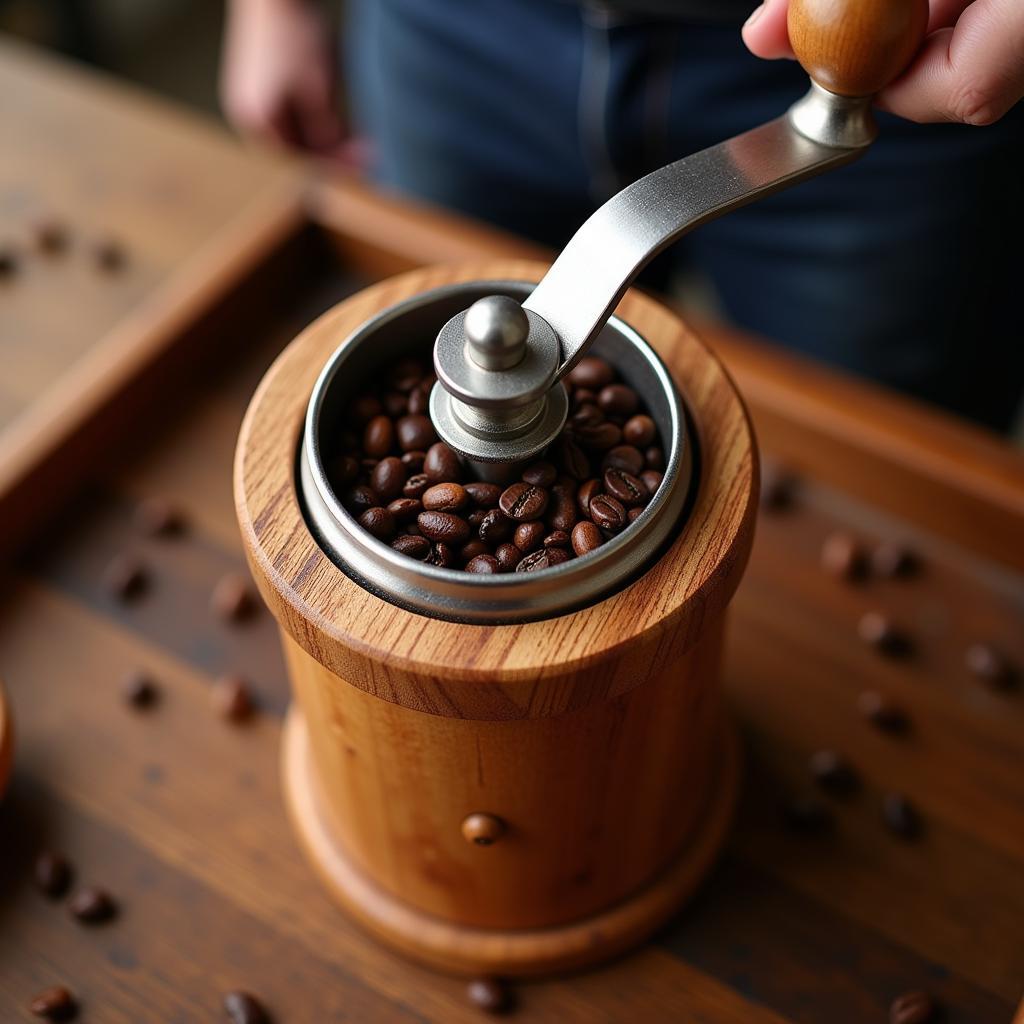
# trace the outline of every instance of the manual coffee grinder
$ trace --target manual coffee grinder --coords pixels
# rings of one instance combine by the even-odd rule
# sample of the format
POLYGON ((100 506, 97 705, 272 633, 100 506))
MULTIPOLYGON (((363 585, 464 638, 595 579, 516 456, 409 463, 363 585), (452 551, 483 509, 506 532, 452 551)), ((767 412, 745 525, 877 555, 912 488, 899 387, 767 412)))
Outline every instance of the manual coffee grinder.
POLYGON ((720 364, 674 312, 627 287, 650 256, 702 221, 856 157, 874 138, 869 97, 905 66, 925 31, 926 0, 801 0, 791 10, 791 36, 813 80, 809 94, 780 119, 650 174, 611 199, 586 222, 550 268, 513 260, 418 270, 366 289, 320 317, 285 350, 259 386, 242 427, 234 472, 238 515, 251 569, 280 629, 295 698, 285 729, 282 763, 287 805, 305 849, 335 899, 377 936, 420 961, 454 972, 523 975, 579 967, 619 953, 648 935, 680 906, 710 866, 726 835, 739 782, 738 746, 719 691, 719 665, 726 609, 744 571, 754 531, 758 459, 743 404, 720 364), (505 483, 545 452, 565 423, 569 404, 561 381, 585 353, 600 355, 645 401, 665 446, 662 485, 635 522, 589 554, 536 572, 477 575, 413 560, 362 529, 334 491, 325 459, 359 388, 434 339, 435 383, 428 406, 436 433, 461 456, 466 476, 505 483))

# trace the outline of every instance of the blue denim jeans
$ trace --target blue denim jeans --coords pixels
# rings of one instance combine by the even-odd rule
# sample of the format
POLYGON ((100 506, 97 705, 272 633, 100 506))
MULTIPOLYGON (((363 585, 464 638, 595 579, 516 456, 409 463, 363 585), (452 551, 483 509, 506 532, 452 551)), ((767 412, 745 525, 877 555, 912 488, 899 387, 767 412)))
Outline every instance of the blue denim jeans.
MULTIPOLYGON (((352 0, 345 59, 355 125, 374 142, 374 175, 383 186, 490 221, 558 248, 606 197, 647 171, 781 114, 806 89, 806 76, 794 63, 760 61, 745 50, 737 27, 611 18, 597 7, 548 0, 352 0)), ((710 276, 731 319, 805 354, 844 367, 1002 430, 1009 426, 1024 384, 1024 330, 1020 313, 1024 271, 1024 104, 995 126, 915 125, 881 114, 881 136, 862 160, 700 227, 669 250, 671 260, 694 263, 710 276)))

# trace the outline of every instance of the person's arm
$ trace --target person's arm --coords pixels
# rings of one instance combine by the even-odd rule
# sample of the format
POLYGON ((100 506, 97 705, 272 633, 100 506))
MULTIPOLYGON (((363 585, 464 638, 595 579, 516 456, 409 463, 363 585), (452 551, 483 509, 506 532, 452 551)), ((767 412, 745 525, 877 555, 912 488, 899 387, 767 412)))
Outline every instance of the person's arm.
MULTIPOLYGON (((1024 0, 931 0, 927 34, 921 48, 907 70, 875 99, 880 107, 905 118, 920 122, 954 121, 978 126, 994 123, 1024 96, 1024 0)), ((766 0, 747 22, 743 30, 743 38, 752 53, 765 58, 793 57, 787 30, 788 0, 766 0)))
POLYGON ((342 123, 335 105, 333 49, 318 9, 306 0, 228 0, 220 79, 221 102, 227 118, 240 132, 276 143, 325 153, 333 151, 342 138, 342 123))

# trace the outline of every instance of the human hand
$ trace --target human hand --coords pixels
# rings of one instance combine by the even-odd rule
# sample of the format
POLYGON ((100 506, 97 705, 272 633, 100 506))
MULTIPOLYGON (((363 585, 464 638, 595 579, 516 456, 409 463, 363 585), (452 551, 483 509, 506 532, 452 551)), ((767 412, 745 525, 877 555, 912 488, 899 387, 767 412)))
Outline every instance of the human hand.
POLYGON ((305 0, 233 0, 229 5, 222 52, 220 88, 222 106, 230 122, 242 133, 283 145, 306 149, 325 154, 335 152, 344 134, 334 95, 334 67, 326 27, 316 8, 305 0))
MULTIPOLYGON (((1024 96, 1024 2, 1017 0, 931 0, 927 33, 922 46, 904 73, 876 96, 876 105, 899 116, 918 122, 950 121, 983 126, 997 121, 1024 96)), ((793 57, 787 27, 788 0, 766 0, 743 26, 743 40, 755 55, 769 59, 793 57)))

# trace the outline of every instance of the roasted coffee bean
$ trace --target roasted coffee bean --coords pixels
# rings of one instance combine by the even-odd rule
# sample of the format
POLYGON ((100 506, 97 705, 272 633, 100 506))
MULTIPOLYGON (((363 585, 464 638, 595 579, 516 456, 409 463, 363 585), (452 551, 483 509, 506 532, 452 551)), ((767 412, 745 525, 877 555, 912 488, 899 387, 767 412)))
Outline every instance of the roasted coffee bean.
POLYGON ((36 886, 45 895, 51 898, 59 898, 66 893, 71 883, 73 872, 69 861, 61 854, 47 851, 39 854, 36 858, 33 868, 33 874, 36 886))
POLYGON ((590 477, 591 470, 590 461, 579 445, 568 434, 564 434, 556 445, 556 460, 562 472, 569 477, 580 482, 590 477))
POLYGON ((876 575, 883 578, 900 578, 912 576, 919 570, 920 564, 916 555, 908 547, 892 542, 882 542, 875 547, 870 556, 871 571, 876 575))
POLYGON ((8 246, 0 246, 0 279, 5 279, 11 277, 17 272, 19 265, 18 255, 15 250, 8 246))
POLYGON ((655 439, 657 432, 656 426, 652 418, 643 414, 631 416, 623 426, 623 436, 627 444, 643 449, 651 445, 655 439))
POLYGON ((56 1022, 71 1021, 76 1017, 78 1008, 77 1003, 71 992, 64 986, 54 986, 38 993, 31 1001, 28 1008, 30 1013, 37 1017, 56 1022))
POLYGON ((479 509, 480 508, 471 510, 466 516, 467 520, 473 530, 478 530, 483 521, 486 517, 489 510, 479 509))
POLYGON ((396 424, 396 431, 399 445, 404 452, 417 451, 425 451, 438 441, 432 424, 428 417, 422 414, 409 414, 399 419, 396 424))
POLYGON ((211 697, 214 708, 221 717, 230 722, 241 723, 250 717, 254 710, 254 703, 249 686, 243 678, 235 673, 220 677, 213 686, 211 697))
POLYGON ((577 556, 583 556, 599 547, 605 540, 600 530, 593 522, 586 520, 576 524, 572 531, 571 538, 571 543, 573 550, 577 556))
POLYGON ((390 375, 390 381, 393 387, 399 392, 408 393, 418 386, 422 380, 426 371, 424 366, 419 360, 412 358, 403 358, 396 363, 390 375))
POLYGON ((259 1000, 251 994, 243 991, 233 991, 226 994, 223 999, 223 1006, 231 1024, 271 1024, 271 1018, 259 1000))
POLYGON ((145 534, 152 537, 166 537, 177 536, 185 531, 186 519, 181 509, 167 499, 152 496, 140 502, 135 509, 134 520, 140 530, 145 534))
POLYGON ((117 905, 111 896, 103 889, 89 886, 78 890, 72 897, 68 906, 70 913, 80 922, 90 924, 105 922, 113 918, 117 912, 117 905))
POLYGON ((474 574, 497 574, 500 570, 499 564, 497 560, 494 556, 487 554, 479 554, 468 560, 465 566, 465 571, 474 574))
POLYGON ((343 455, 333 459, 328 468, 328 475, 332 485, 336 491, 340 491, 355 482, 360 472, 360 462, 351 455, 343 455))
POLYGON ((391 455, 380 460, 373 468, 370 475, 370 484, 377 494, 381 502, 387 503, 392 501, 400 495, 407 478, 407 470, 399 458, 391 455))
POLYGON ((569 556, 567 551, 559 547, 543 548, 525 556, 516 567, 516 572, 530 572, 543 570, 568 560, 569 556))
POLYGON ((475 481, 466 484, 465 489, 473 505, 478 508, 488 510, 497 506, 502 489, 499 485, 492 483, 475 481))
POLYGON ((788 800, 783 807, 783 821, 792 831, 808 834, 822 833, 831 829, 833 822, 832 813, 828 807, 820 801, 812 797, 801 796, 788 800))
POLYGON ((523 556, 519 549, 513 543, 503 543, 498 545, 495 551, 495 557, 501 572, 509 572, 513 571, 523 556))
POLYGON ((428 449, 423 471, 432 483, 449 482, 457 482, 461 480, 462 472, 461 464, 457 455, 452 449, 442 442, 437 442, 428 449))
POLYGON ((762 466, 761 475, 760 506, 767 512, 782 512, 792 507, 798 485, 796 476, 784 467, 772 462, 765 462, 762 466))
POLYGON ((439 511, 456 512, 466 507, 469 502, 468 494, 460 484, 454 483, 440 483, 429 487, 422 496, 423 508, 428 511, 439 511))
POLYGON ((645 464, 643 453, 637 448, 631 445, 618 445, 607 452, 602 461, 602 471, 611 468, 616 468, 635 476, 639 475, 643 469, 645 464))
POLYGON ((585 517, 589 517, 589 508, 590 502, 594 496, 603 493, 603 485, 601 480, 593 478, 580 485, 577 491, 576 499, 578 508, 581 514, 585 517))
POLYGON ((486 554, 491 554, 491 547, 484 542, 478 539, 471 539, 458 552, 461 562, 466 563, 479 555, 486 554))
POLYGON ((832 750, 819 750, 811 758, 809 764, 811 774, 820 787, 835 796, 847 796, 859 789, 859 779, 849 762, 838 753, 832 750))
POLYGON ((373 536, 382 541, 388 541, 395 535, 396 525, 394 517, 385 507, 374 507, 367 510, 360 515, 358 521, 373 536))
POLYGON ((435 542, 442 542, 449 545, 460 546, 469 539, 470 527, 466 520, 451 512, 433 511, 425 511, 417 517, 417 525, 424 536, 435 542))
POLYGON ((899 996, 890 1004, 889 1013, 889 1024, 928 1024, 936 1018, 936 1005, 930 996, 922 991, 910 991, 899 996))
POLYGON ((586 404, 592 404, 596 405, 596 393, 592 389, 581 387, 571 389, 571 400, 570 405, 573 411, 586 404))
POLYGON ((478 535, 481 540, 489 544, 495 544, 506 540, 512 531, 513 527, 508 518, 498 509, 492 509, 485 513, 478 527, 478 535))
POLYGON ((904 710, 897 705, 889 701, 876 691, 863 691, 858 698, 858 708, 862 715, 878 728, 883 731, 892 734, 903 734, 910 730, 910 720, 904 710))
POLYGON ((914 805, 904 796, 898 793, 889 793, 884 796, 882 806, 882 814, 884 822, 891 832, 900 837, 909 840, 917 838, 922 833, 922 821, 914 805))
POLYGON ((387 505, 387 509, 392 515, 397 523, 402 524, 412 521, 424 510, 421 500, 402 497, 394 500, 387 505))
POLYGON ((159 689, 148 674, 138 670, 133 670, 125 677, 121 685, 121 694, 124 701, 130 706, 139 710, 145 710, 154 706, 159 701, 159 689))
POLYGON ((427 415, 429 411, 429 390, 421 387, 416 387, 408 394, 408 415, 427 415))
POLYGON ((826 539, 821 550, 821 565, 829 574, 846 581, 854 581, 864 577, 867 563, 863 550, 857 540, 851 535, 842 531, 832 532, 826 539))
POLYGON ((595 426, 604 422, 606 418, 605 415, 597 405, 592 403, 586 403, 579 406, 577 410, 568 418, 574 430, 595 426))
POLYGON ((555 482, 557 478, 557 472, 554 466, 548 462, 541 461, 531 464, 524 469, 521 476, 522 481, 529 484, 549 489, 555 482))
POLYGON ((34 225, 32 231, 33 239, 38 250, 47 255, 54 255, 63 251, 67 248, 69 237, 69 232, 66 225, 55 219, 48 218, 39 221, 34 225))
POLYGON ((119 554, 110 560, 103 572, 103 586, 111 595, 121 601, 130 601, 142 594, 146 589, 148 581, 145 569, 138 560, 128 554, 119 554))
POLYGON ((349 407, 349 417, 354 424, 360 427, 364 427, 373 419, 383 414, 383 406, 377 398, 369 395, 364 395, 356 398, 349 407))
POLYGON ((862 616, 858 624, 858 633, 863 641, 885 655, 896 657, 906 655, 910 652, 911 646, 909 637, 904 633, 883 613, 876 611, 869 611, 862 616))
POLYGON ((653 498, 661 484, 663 477, 661 472, 654 470, 645 470, 640 474, 640 478, 647 489, 649 495, 653 498))
POLYGON ((426 455, 425 451, 410 451, 404 453, 401 457, 401 461, 406 470, 407 474, 410 476, 422 473, 426 455))
POLYGON ((507 517, 518 522, 534 520, 540 518, 547 507, 549 498, 548 492, 544 488, 520 482, 512 485, 502 492, 499 502, 500 509, 507 517))
POLYGON ((639 401, 637 393, 631 388, 621 384, 612 384, 603 388, 598 395, 598 405, 606 415, 630 417, 636 412, 639 401))
POLYGON ((619 469, 612 468, 605 471, 603 480, 605 489, 608 494, 617 499, 626 507, 641 506, 649 500, 647 489, 641 480, 629 473, 619 469))
POLYGON ((369 476, 381 460, 376 458, 363 458, 360 462, 360 471, 369 476))
POLYGON ((542 540, 547 531, 543 523, 539 522, 529 522, 518 525, 515 529, 513 536, 513 544, 524 554, 528 554, 541 546, 542 540))
POLYGON ((444 568, 453 568, 457 565, 457 560, 455 552, 451 546, 443 542, 438 542, 433 545, 429 555, 426 560, 430 564, 444 568))
POLYGON ((603 451, 611 448, 619 444, 622 438, 621 429, 613 423, 605 422, 594 425, 582 427, 574 430, 574 436, 585 447, 597 451, 603 451))
POLYGON ((395 539, 391 545, 394 550, 420 561, 426 560, 431 551, 431 542, 423 536, 403 535, 395 539))
POLYGON ((542 543, 544 548, 560 547, 567 548, 570 546, 570 537, 568 533, 558 528, 543 538, 542 543))
POLYGON ((403 486, 402 491, 402 495, 407 498, 420 500, 430 485, 430 480, 425 473, 420 473, 409 477, 403 486))
POLYGON ((995 689, 1007 689, 1014 684, 1016 677, 1015 669, 1002 653, 989 644, 983 643, 971 644, 965 654, 965 664, 969 671, 976 677, 995 689))
POLYGON ((241 622, 253 616, 258 608, 257 598, 248 579, 238 573, 227 573, 218 581, 211 595, 210 606, 214 614, 225 622, 241 622))
POLYGON ((347 509, 356 517, 369 508, 378 506, 382 503, 380 497, 374 489, 364 484, 355 484, 346 490, 343 497, 343 502, 347 509))
POLYGON ((365 427, 363 438, 363 449, 367 456, 381 458, 389 454, 394 444, 394 429, 392 421, 388 416, 379 415, 372 418, 365 427))
POLYGON ((580 360, 568 375, 568 381, 575 387, 587 388, 596 391, 610 384, 614 379, 614 372, 610 364, 596 356, 586 356, 580 360))
POLYGON ((385 413, 394 420, 404 417, 408 412, 408 396, 398 391, 389 391, 383 395, 383 404, 385 413))
POLYGON ((92 252, 95 263, 102 271, 113 272, 123 268, 127 260, 126 250, 114 239, 102 239, 94 245, 92 252))
POLYGON ((576 494, 578 489, 573 482, 557 483, 552 489, 547 521, 552 529, 569 533, 577 521, 576 494))
POLYGON ((620 532, 627 524, 626 510, 620 502, 613 497, 601 494, 593 498, 590 503, 590 516, 594 523, 603 530, 613 533, 620 532))
POLYGON ((665 455, 663 449, 658 446, 651 446, 645 450, 644 455, 645 465, 647 469, 663 472, 666 468, 665 455))

